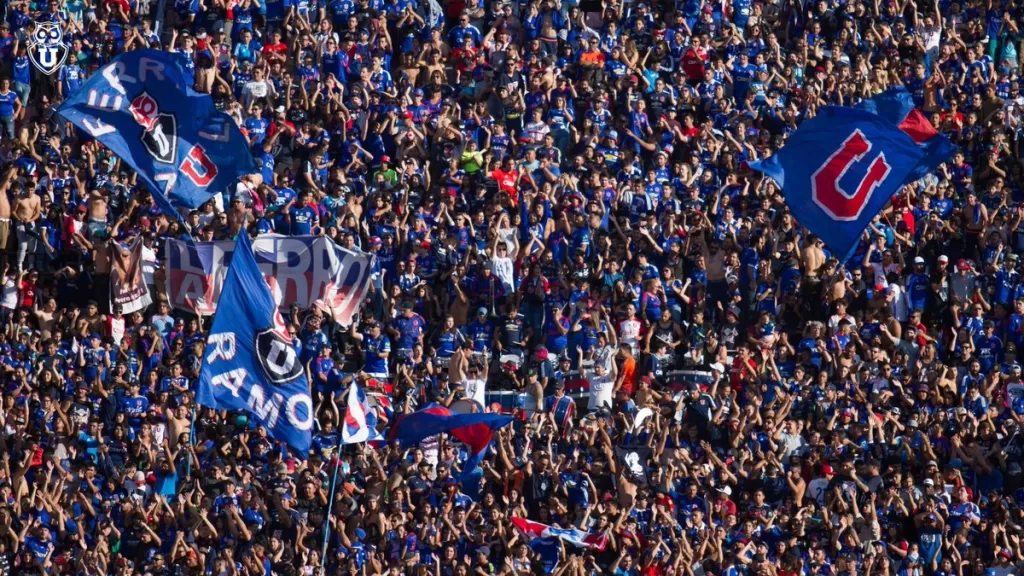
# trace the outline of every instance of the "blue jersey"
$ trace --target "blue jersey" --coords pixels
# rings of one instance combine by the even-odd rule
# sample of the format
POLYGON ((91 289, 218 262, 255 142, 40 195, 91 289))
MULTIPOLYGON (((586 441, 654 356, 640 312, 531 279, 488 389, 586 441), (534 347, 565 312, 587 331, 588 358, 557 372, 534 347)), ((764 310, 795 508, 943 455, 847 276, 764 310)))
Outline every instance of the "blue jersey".
POLYGON ((256 155, 256 159, 259 170, 264 182, 269 182, 273 180, 274 169, 276 164, 275 157, 270 152, 261 152, 256 155))
POLYGON ((733 21, 740 29, 744 28, 750 16, 752 4, 752 0, 732 0, 733 16, 733 21))
POLYGON ((0 94, 0 117, 7 118, 14 116, 15 110, 15 104, 18 99, 16 93, 12 91, 9 91, 5 94, 0 94))
POLYGON ((26 56, 19 56, 14 59, 13 64, 13 78, 16 83, 29 84, 31 80, 31 64, 29 58, 26 56))
POLYGON ((309 206, 305 206, 298 208, 292 208, 290 213, 292 222, 291 229, 291 233, 296 236, 312 234, 312 230, 313 226, 318 224, 318 215, 316 210, 309 206))
POLYGON ((909 301, 912 309, 919 310, 925 307, 930 289, 930 283, 928 275, 924 273, 917 274, 915 273, 908 278, 906 287, 909 301))
POLYGON ((81 67, 75 64, 69 64, 62 67, 59 72, 59 80, 61 83, 66 97, 78 89, 84 81, 85 74, 81 67))
POLYGON ((363 371, 369 374, 378 375, 388 375, 388 370, 387 359, 381 356, 382 353, 390 353, 391 349, 390 341, 387 336, 383 335, 376 338, 370 337, 365 337, 365 346, 366 350, 364 360, 363 371))
POLYGON ((756 77, 757 71, 757 67, 751 63, 744 65, 737 62, 734 66, 733 71, 734 85, 734 89, 737 101, 741 101, 746 95, 750 82, 756 77))
POLYGON ((135 397, 126 397, 121 400, 120 405, 121 411, 128 415, 133 424, 137 424, 141 423, 141 419, 148 410, 150 405, 148 399, 142 396, 135 397))
POLYGON ((269 124, 269 120, 262 118, 248 118, 245 122, 245 127, 249 134, 250 140, 254 145, 259 145, 265 140, 267 131, 269 124))
POLYGON ((1003 345, 1002 340, 996 336, 986 337, 988 336, 981 336, 975 340, 975 345, 977 352, 977 357, 981 365, 983 372, 987 373, 991 367, 1001 361, 1002 357, 1003 345))
POLYGON ((397 344, 399 349, 411 349, 418 341, 427 322, 419 314, 414 314, 410 317, 400 316, 392 321, 392 328, 398 331, 400 334, 397 344))

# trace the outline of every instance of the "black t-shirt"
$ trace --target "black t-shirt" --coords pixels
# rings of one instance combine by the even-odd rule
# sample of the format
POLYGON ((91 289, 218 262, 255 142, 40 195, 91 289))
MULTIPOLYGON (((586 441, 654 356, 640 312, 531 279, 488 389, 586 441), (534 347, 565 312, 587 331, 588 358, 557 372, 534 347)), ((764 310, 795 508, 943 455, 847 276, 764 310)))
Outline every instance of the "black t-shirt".
POLYGON ((554 480, 550 472, 536 472, 525 479, 524 487, 524 496, 528 505, 531 509, 531 513, 535 513, 538 505, 547 501, 554 489, 554 480))

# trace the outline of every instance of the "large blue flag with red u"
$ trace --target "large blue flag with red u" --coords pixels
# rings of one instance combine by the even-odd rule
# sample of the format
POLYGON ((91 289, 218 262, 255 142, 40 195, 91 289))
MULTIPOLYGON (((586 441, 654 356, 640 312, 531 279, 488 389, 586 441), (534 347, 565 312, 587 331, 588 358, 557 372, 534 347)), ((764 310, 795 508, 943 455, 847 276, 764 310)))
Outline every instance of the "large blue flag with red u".
POLYGON ((773 178, 779 185, 794 217, 822 240, 843 262, 855 250, 860 236, 876 214, 880 212, 896 192, 918 174, 934 168, 941 160, 935 161, 929 168, 926 152, 913 137, 892 121, 878 114, 855 108, 823 107, 815 117, 803 123, 777 153, 763 160, 751 163, 750 167, 773 178))

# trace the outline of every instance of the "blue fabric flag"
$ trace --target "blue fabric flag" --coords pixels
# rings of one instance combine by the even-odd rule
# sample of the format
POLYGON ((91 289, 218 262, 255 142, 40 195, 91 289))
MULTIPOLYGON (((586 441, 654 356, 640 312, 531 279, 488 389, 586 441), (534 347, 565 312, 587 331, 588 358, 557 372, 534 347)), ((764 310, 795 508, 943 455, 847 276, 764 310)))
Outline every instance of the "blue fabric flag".
POLYGON ((467 446, 470 456, 463 468, 463 480, 468 479, 481 462, 494 432, 512 422, 512 416, 490 413, 474 413, 460 414, 451 412, 448 408, 437 404, 430 404, 422 409, 399 418, 392 428, 390 434, 390 440, 397 440, 404 446, 412 445, 432 436, 447 432, 467 446))
POLYGON ((314 418, 314 409, 305 372, 267 284, 258 268, 248 236, 242 233, 238 238, 208 340, 198 385, 197 402, 202 405, 224 410, 246 410, 275 439, 286 443, 303 458, 308 455, 314 418))
POLYGON ((245 138, 232 118, 216 110, 211 96, 193 91, 191 75, 184 67, 185 55, 145 49, 131 51, 120 55, 93 75, 60 106, 58 113, 108 148, 130 166, 150 189, 159 208, 181 219, 178 209, 194 209, 227 188, 242 175, 257 173, 257 168, 245 138))
POLYGON ((915 107, 911 94, 902 86, 897 86, 857 104, 856 108, 877 114, 886 120, 896 125, 916 142, 925 154, 903 184, 909 184, 921 178, 936 168, 939 164, 948 160, 955 151, 955 147, 948 138, 938 132, 921 112, 915 107))
POLYGON ((899 127, 876 114, 854 108, 825 107, 818 110, 817 116, 803 123, 775 155, 750 164, 751 168, 772 177, 781 188, 795 218, 824 241, 844 262, 857 246, 860 235, 917 168, 925 152, 899 127))

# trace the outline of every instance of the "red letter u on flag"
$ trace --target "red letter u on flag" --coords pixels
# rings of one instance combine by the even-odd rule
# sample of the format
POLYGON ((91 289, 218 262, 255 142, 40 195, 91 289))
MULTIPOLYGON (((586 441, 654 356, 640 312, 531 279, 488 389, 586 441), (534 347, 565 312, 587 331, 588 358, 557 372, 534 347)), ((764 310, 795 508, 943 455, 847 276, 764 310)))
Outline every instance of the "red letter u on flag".
POLYGON ((865 175, 857 185, 853 193, 849 193, 841 187, 840 181, 854 164, 864 159, 873 147, 858 128, 812 175, 812 197, 815 203, 833 219, 839 221, 850 221, 857 220, 868 203, 874 191, 885 179, 891 170, 891 166, 886 162, 884 152, 879 154, 872 162, 865 175))
POLYGON ((204 187, 210 184, 217 174, 217 167, 209 158, 206 154, 204 149, 200 145, 196 144, 191 149, 181 165, 181 172, 197 186, 204 187))

